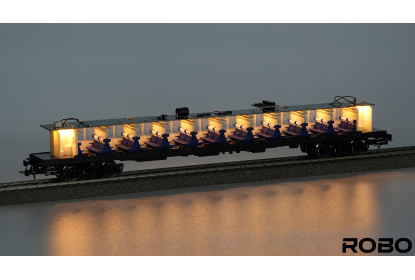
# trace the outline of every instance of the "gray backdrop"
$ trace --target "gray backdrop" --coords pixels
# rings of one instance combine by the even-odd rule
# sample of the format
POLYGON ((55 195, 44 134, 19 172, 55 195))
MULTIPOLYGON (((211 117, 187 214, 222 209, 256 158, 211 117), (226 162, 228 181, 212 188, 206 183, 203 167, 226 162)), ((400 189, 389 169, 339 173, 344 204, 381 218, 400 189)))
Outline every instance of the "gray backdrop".
MULTIPOLYGON (((274 100, 281 105, 288 105, 330 102, 335 95, 352 95, 375 104, 373 126, 386 129, 394 135, 393 146, 413 145, 414 134, 411 120, 414 100, 415 48, 415 25, 411 24, 0 24, 0 117, 2 122, 1 145, 0 181, 25 179, 16 172, 22 169, 22 161, 29 153, 49 150, 49 133, 38 125, 69 117, 76 117, 82 120, 112 118, 173 113, 176 107, 188 106, 192 112, 248 108, 253 103, 265 99, 274 100)), ((185 162, 181 159, 170 159, 170 163, 185 162)))

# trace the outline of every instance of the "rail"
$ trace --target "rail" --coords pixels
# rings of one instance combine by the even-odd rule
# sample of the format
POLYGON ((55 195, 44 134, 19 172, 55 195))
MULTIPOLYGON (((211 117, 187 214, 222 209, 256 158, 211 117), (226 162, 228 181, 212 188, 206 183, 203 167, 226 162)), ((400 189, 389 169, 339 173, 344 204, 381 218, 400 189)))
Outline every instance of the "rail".
POLYGON ((0 183, 0 193, 6 191, 21 190, 28 189, 64 186, 75 186, 85 184, 125 180, 169 176, 190 174, 197 173, 204 173, 230 170, 290 165, 296 164, 342 161, 355 160, 367 158, 379 158, 402 155, 415 154, 415 146, 393 148, 370 150, 363 154, 352 156, 315 159, 311 159, 306 156, 285 157, 254 160, 238 161, 206 164, 165 168, 130 171, 125 172, 116 177, 87 180, 83 180, 70 182, 61 182, 56 179, 50 179, 32 180, 16 182, 0 183))
POLYGON ((278 166, 316 162, 326 162, 351 160, 355 160, 363 158, 370 158, 394 156, 410 154, 415 154, 415 145, 408 147, 392 148, 384 149, 370 150, 364 154, 352 156, 311 159, 305 156, 286 157, 239 161, 215 163, 204 164, 164 168, 129 171, 122 173, 116 177, 85 180, 70 182, 61 182, 56 179, 50 179, 32 180, 16 182, 0 183, 0 192, 6 191, 60 186, 75 185, 81 185, 85 183, 96 183, 122 180, 138 178, 147 178, 165 176, 170 176, 196 173, 213 172, 228 170, 255 168, 278 166))

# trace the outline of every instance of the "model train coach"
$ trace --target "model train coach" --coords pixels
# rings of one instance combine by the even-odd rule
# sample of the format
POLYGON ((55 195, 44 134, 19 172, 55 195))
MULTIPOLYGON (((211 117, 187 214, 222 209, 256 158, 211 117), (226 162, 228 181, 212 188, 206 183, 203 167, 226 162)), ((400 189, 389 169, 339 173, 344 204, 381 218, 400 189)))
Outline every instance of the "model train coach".
POLYGON ((299 148, 313 158, 359 154, 367 151, 370 145, 386 145, 393 137, 385 131, 372 128, 372 104, 352 97, 337 97, 330 103, 290 106, 279 106, 274 102, 268 101, 252 104, 254 108, 245 110, 216 111, 201 113, 190 113, 186 107, 176 109, 175 114, 144 117, 129 117, 117 119, 86 121, 71 118, 40 126, 50 131, 50 152, 32 153, 23 163, 27 170, 21 172, 27 176, 36 174, 53 175, 66 181, 114 176, 122 172, 123 166, 122 161, 145 161, 160 160, 175 156, 209 156, 244 151, 256 153, 264 152, 269 148, 288 146, 292 148, 299 148))

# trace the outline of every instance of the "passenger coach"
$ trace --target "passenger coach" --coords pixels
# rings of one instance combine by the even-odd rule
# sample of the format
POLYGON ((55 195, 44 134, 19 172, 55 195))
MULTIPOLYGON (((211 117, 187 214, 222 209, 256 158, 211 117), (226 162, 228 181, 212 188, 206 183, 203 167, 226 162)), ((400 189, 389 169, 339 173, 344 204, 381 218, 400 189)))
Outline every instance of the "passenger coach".
POLYGON ((39 174, 54 175, 65 181, 113 176, 122 172, 123 164, 119 161, 145 161, 160 160, 175 156, 207 156, 244 151, 258 153, 270 148, 287 146, 300 149, 313 158, 359 154, 367 151, 370 145, 386 145, 393 138, 386 131, 372 128, 372 104, 352 97, 335 97, 334 102, 318 104, 291 106, 279 106, 275 102, 267 101, 254 104, 252 109, 242 110, 216 111, 200 113, 189 113, 188 108, 177 108, 174 115, 166 115, 87 121, 71 118, 40 126, 50 132, 50 152, 33 153, 23 162, 27 169, 23 172, 26 176, 39 174))

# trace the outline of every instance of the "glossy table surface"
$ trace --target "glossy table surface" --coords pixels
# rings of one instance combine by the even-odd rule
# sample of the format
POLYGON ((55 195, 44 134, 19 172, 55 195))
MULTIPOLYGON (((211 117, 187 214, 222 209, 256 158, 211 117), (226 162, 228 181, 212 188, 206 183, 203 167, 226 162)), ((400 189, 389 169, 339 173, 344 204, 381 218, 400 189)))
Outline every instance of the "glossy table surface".
POLYGON ((406 238, 413 239, 415 226, 414 222, 415 168, 381 172, 333 176, 195 188, 71 201, 56 202, 0 207, 0 255, 7 255, 341 255, 341 245, 344 237, 369 237, 376 240, 381 237, 406 238))

